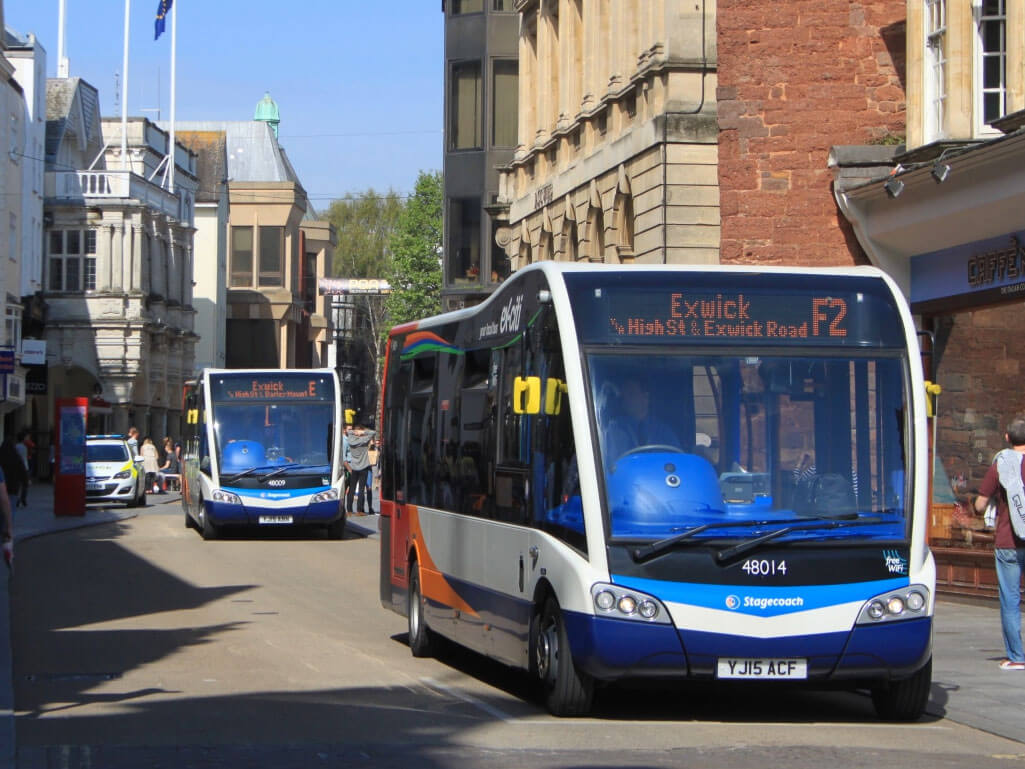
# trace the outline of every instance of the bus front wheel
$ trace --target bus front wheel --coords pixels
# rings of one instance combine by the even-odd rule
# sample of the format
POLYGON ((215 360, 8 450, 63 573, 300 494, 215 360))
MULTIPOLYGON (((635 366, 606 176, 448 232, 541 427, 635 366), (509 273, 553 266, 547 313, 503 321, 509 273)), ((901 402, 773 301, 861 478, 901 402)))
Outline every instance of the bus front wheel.
POLYGON ((534 670, 541 685, 546 705, 552 714, 558 716, 574 716, 587 714, 590 710, 593 698, 593 680, 577 670, 573 662, 564 619, 557 601, 552 596, 545 601, 540 617, 535 620, 532 644, 534 670))
POLYGON ((411 652, 414 657, 426 657, 432 654, 432 641, 431 632, 426 624, 425 615, 425 600, 422 593, 420 582, 419 564, 414 561, 411 565, 410 570, 407 611, 408 623, 408 641, 411 652))
MULTIPOLYGON (((204 540, 212 540, 217 539, 219 533, 219 529, 212 521, 208 513, 204 509, 201 513, 201 535, 204 540)), ((201 509, 202 507, 202 500, 201 502, 201 509)))
POLYGON ((882 719, 893 721, 913 721, 921 717, 927 705, 931 687, 932 658, 925 665, 909 678, 889 683, 871 690, 872 700, 878 716, 882 719))

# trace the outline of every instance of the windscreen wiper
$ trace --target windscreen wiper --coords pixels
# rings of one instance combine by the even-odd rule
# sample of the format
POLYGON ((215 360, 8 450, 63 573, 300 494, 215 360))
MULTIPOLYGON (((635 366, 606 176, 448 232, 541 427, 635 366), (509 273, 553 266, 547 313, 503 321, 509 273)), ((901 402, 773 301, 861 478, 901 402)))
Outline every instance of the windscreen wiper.
POLYGON ((231 475, 226 478, 221 479, 221 483, 230 483, 242 477, 247 476, 259 470, 266 469, 267 465, 261 466, 254 466, 238 472, 231 475))
POLYGON ((283 474, 289 470, 302 466, 296 463, 291 463, 279 467, 259 477, 258 481, 262 483, 271 478, 283 474))
POLYGON ((650 559, 695 536, 709 529, 749 527, 790 524, 794 523, 794 519, 721 522, 703 524, 642 547, 634 548, 631 552, 631 556, 635 562, 640 563, 650 559))
POLYGON ((762 535, 717 552, 715 556, 717 562, 722 563, 752 551, 764 544, 793 532, 810 530, 847 528, 882 523, 882 519, 877 517, 867 518, 858 518, 855 514, 841 519, 835 517, 815 519, 818 521, 788 526, 762 535))

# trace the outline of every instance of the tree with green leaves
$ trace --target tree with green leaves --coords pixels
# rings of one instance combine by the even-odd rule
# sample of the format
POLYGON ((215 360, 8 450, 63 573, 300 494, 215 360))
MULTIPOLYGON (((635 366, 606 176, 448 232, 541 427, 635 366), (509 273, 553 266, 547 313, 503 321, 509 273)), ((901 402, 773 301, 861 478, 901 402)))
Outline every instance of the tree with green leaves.
POLYGON ((393 289, 386 301, 389 324, 396 325, 439 313, 441 309, 443 226, 443 190, 441 173, 420 171, 413 195, 408 199, 399 217, 390 245, 392 271, 389 280, 393 289))

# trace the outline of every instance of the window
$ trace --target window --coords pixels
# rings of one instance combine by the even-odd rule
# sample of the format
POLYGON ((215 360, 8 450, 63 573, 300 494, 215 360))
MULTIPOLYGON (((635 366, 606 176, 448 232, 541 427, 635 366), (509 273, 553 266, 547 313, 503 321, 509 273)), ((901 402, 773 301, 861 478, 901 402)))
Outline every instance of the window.
POLYGON ((980 104, 979 104, 982 123, 987 126, 1006 114, 1006 93, 1007 89, 1006 72, 1006 15, 1005 0, 983 0, 979 19, 978 32, 979 47, 978 74, 980 104))
POLYGON ((231 227, 231 264, 230 269, 231 277, 230 286, 235 287, 247 287, 252 285, 253 257, 253 228, 249 226, 237 227, 231 227))
POLYGON ((49 291, 71 292, 96 289, 96 232, 92 230, 76 230, 50 230, 48 243, 49 291))
POLYGON ((947 52, 946 17, 946 0, 926 0, 926 38, 925 94, 924 103, 926 111, 924 132, 926 143, 944 136, 947 96, 946 86, 947 52))
POLYGON ((259 286, 283 286, 284 232, 284 227, 259 227, 259 263, 260 267, 259 280, 259 286))
POLYGON ((22 324, 22 307, 14 305, 7 305, 5 312, 5 322, 6 344, 15 348, 15 353, 20 360, 21 354, 22 324))
POLYGON ((483 12, 483 0, 451 0, 451 15, 460 15, 474 13, 479 13, 483 12))
POLYGON ((493 0, 493 10, 497 12, 515 12, 515 0, 493 0))
POLYGON ((450 116, 452 140, 452 149, 479 149, 482 145, 482 108, 481 67, 479 60, 453 64, 452 77, 451 112, 450 116))
POLYGON ((493 64, 494 93, 493 106, 492 145, 498 147, 515 147, 518 142, 518 62, 513 60, 496 60, 493 64))
POLYGON ((449 268, 449 279, 451 283, 478 283, 480 279, 480 266, 481 206, 478 198, 453 199, 450 204, 448 227, 450 235, 449 268))

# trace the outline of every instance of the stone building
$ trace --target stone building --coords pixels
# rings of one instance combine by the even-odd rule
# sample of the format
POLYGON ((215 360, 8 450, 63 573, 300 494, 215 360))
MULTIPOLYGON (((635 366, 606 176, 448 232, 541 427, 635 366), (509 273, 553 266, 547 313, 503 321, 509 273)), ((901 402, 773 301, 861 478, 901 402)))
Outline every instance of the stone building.
MULTIPOLYGON (((226 210, 227 217, 223 224, 223 241, 203 235, 203 253, 196 258, 203 266, 195 276, 205 318, 212 324, 209 333, 218 334, 223 321, 223 340, 204 352, 204 366, 222 359, 227 368, 263 367, 268 368, 318 367, 328 365, 328 348, 333 342, 326 299, 318 293, 318 279, 331 276, 336 233, 332 224, 318 218, 297 175, 277 137, 278 110, 268 95, 258 104, 254 120, 229 122, 177 122, 176 129, 189 142, 223 142, 225 153, 223 170, 227 209, 222 209, 223 200, 210 201, 209 217, 226 210), (224 265, 223 270, 211 270, 213 263, 224 265)), ((216 159, 206 167, 216 174, 216 159)), ((207 194, 220 194, 203 184, 207 194)))
POLYGON ((44 296, 47 307, 48 394, 43 402, 48 410, 56 397, 89 397, 93 399, 88 428, 93 432, 126 432, 134 423, 144 435, 162 436, 180 429, 182 382, 192 374, 195 340, 192 303, 193 218, 196 187, 195 156, 179 144, 175 149, 176 185, 173 192, 154 181, 168 154, 170 136, 145 118, 127 121, 126 156, 121 155, 122 122, 100 117, 98 94, 91 85, 75 77, 48 80, 45 197, 45 259, 44 296))
POLYGON ((514 158, 501 175, 499 201, 505 205, 506 224, 496 234, 514 268, 544 259, 609 263, 715 263, 719 254, 720 222, 716 167, 717 153, 716 95, 717 79, 716 18, 714 4, 683 5, 667 0, 612 2, 606 0, 521 0, 516 6, 521 15, 519 55, 519 138, 514 158))

